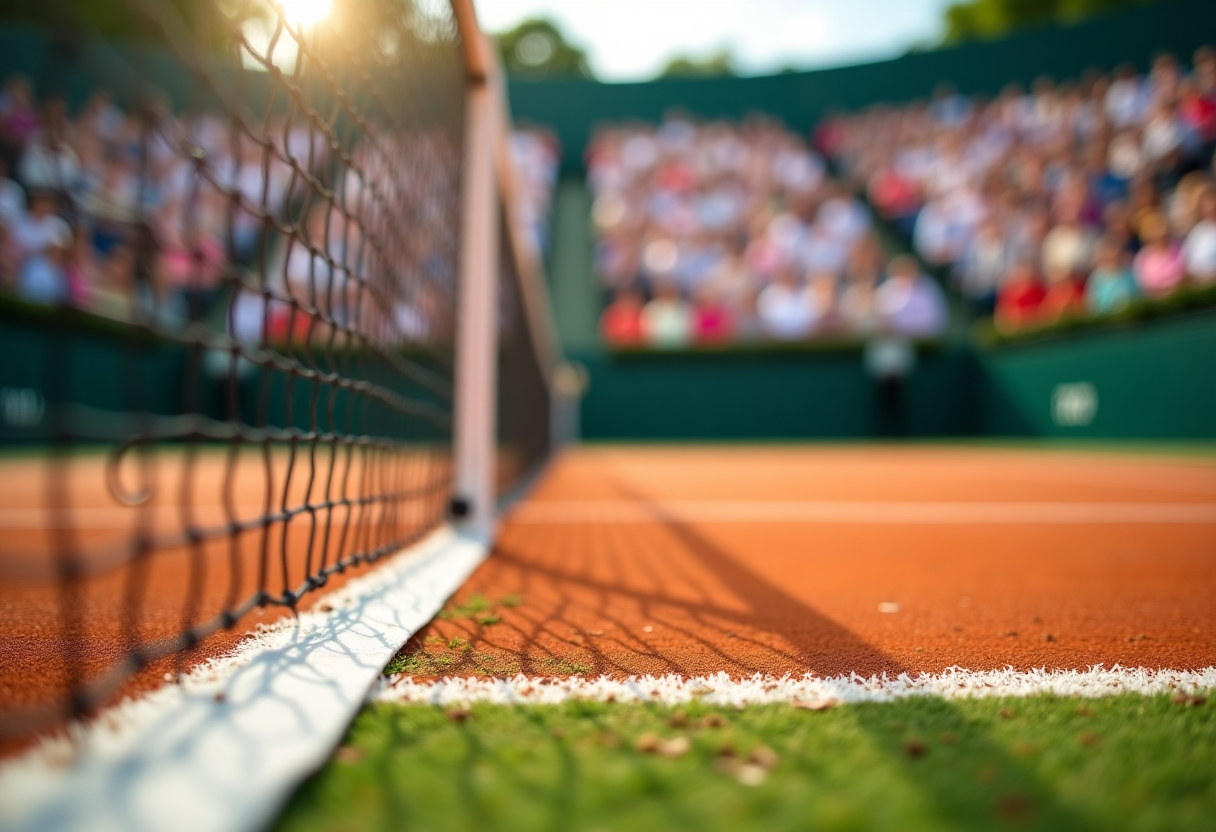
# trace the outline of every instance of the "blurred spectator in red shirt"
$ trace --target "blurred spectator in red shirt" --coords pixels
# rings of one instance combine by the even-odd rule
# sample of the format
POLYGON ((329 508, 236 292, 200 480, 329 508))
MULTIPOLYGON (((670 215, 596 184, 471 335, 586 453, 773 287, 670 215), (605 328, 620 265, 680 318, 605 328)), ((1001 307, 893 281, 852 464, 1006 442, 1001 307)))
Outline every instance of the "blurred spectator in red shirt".
POLYGON ((1216 100, 1204 94, 1195 80, 1187 78, 1179 87, 1178 113, 1182 121, 1195 135, 1202 145, 1200 165, 1205 165, 1211 161, 1213 145, 1216 141, 1216 100))
POLYGON ((643 298, 636 288, 625 287, 618 290, 613 301, 604 311, 601 318, 601 333, 607 342, 618 345, 636 345, 642 343, 644 339, 641 314, 643 306, 643 298))
POLYGON ((1083 280, 1073 274, 1067 274, 1049 281, 1040 306, 1040 317, 1044 322, 1057 320, 1083 312, 1085 308, 1085 286, 1083 280))
POLYGON ((1027 260, 1022 260, 1015 264, 1007 276, 1005 283, 998 296, 994 319, 1001 330, 1014 331, 1037 321, 1046 292, 1033 263, 1027 260))

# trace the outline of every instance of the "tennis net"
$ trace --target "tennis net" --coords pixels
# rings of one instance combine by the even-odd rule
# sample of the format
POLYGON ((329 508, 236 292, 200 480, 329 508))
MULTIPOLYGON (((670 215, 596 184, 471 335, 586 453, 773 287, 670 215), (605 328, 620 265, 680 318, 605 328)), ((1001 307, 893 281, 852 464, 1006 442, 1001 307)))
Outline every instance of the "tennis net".
MULTIPOLYGON (((29 199, 2 222, 17 251, 0 296, 0 437, 3 441, 0 563, 1 739, 91 713, 118 694, 152 686, 237 640, 249 626, 300 606, 308 595, 416 542, 445 522, 453 505, 466 112, 469 78, 459 25, 450 5, 422 0, 342 0, 329 4, 244 0, 122 0, 113 4, 49 3, 45 18, 3 23, 0 39, 10 45, 4 107, 30 130, 4 133, 4 162, 29 199)), ((550 447, 547 343, 533 331, 540 313, 520 274, 533 266, 514 246, 509 213, 500 200, 497 489, 503 493, 543 459, 550 447)))

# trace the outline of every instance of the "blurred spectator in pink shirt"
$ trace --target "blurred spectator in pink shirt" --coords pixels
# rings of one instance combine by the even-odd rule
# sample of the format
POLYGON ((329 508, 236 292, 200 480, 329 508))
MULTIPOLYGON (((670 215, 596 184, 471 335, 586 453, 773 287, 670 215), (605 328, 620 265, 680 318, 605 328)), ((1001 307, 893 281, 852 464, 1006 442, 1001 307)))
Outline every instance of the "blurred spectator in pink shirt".
POLYGON ((693 336, 696 343, 709 344, 723 343, 731 339, 733 335, 731 306, 725 302, 720 292, 713 285, 701 287, 695 298, 693 309, 693 336))
POLYGON ((1133 262, 1133 270, 1138 284, 1142 292, 1148 297, 1160 297, 1168 294, 1181 284, 1185 276, 1185 268, 1180 246, 1170 238, 1168 222, 1160 212, 1150 212, 1141 219, 1139 228, 1143 246, 1133 262))

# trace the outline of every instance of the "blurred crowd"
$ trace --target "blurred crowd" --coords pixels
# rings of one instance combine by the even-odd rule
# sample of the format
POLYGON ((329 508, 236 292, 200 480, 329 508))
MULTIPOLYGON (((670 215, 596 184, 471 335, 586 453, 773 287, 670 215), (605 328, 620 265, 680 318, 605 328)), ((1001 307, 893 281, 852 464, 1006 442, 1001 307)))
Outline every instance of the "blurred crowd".
POLYGON ((946 321, 946 302, 935 281, 922 273, 913 259, 902 257, 887 263, 863 204, 827 174, 823 160, 798 137, 771 120, 754 117, 739 123, 699 122, 681 114, 671 114, 658 125, 623 125, 599 129, 588 148, 587 165, 596 234, 595 269, 608 299, 601 321, 602 336, 611 344, 671 347, 768 340, 793 341, 824 337, 863 337, 884 333, 916 338, 938 335, 946 321))
POLYGON ((527 229, 539 253, 547 251, 550 240, 549 220, 560 167, 561 151, 556 135, 549 129, 520 125, 512 131, 510 142, 516 189, 514 209, 519 222, 527 229))
POLYGON ((165 99, 153 99, 132 112, 122 109, 107 90, 97 89, 75 113, 57 95, 37 99, 29 79, 13 75, 0 91, 0 289, 33 303, 68 304, 109 318, 169 328, 190 320, 207 320, 247 341, 324 338, 330 330, 354 330, 370 341, 426 340, 451 327, 458 190, 459 143, 437 129, 392 137, 367 124, 358 144, 339 152, 307 118, 270 117, 261 141, 235 129, 231 120, 217 113, 174 114, 165 99), (411 218, 412 234, 392 233, 405 210, 411 218))
POLYGON ((853 116, 827 119, 815 135, 815 146, 836 161, 858 187, 863 187, 876 211, 903 232, 926 262, 947 271, 976 314, 994 314, 998 326, 1010 331, 1079 314, 1111 314, 1140 298, 1161 298, 1189 285, 1216 285, 1216 180, 1213 175, 1213 152, 1216 147, 1216 50, 1198 49, 1188 70, 1169 55, 1157 55, 1147 76, 1122 66, 1110 75, 1092 72, 1080 80, 1060 83, 1041 77, 1027 91, 1013 83, 991 100, 960 95, 943 85, 929 101, 900 107, 879 105, 853 116))

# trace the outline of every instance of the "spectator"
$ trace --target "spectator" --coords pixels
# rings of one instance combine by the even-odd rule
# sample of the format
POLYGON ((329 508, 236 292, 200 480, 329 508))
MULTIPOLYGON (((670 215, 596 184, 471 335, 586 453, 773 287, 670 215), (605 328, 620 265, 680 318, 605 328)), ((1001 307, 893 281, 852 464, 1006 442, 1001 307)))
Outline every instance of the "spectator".
POLYGON ((1216 282, 1216 186, 1209 186, 1199 198, 1199 220, 1186 236, 1183 248, 1185 271, 1190 280, 1197 284, 1210 285, 1216 282))
POLYGON ((1094 233, 1081 225, 1079 215, 1081 206, 1071 205, 1060 211, 1063 215, 1055 226, 1044 236, 1041 247, 1043 273, 1050 287, 1068 281, 1079 281, 1083 279, 1093 257, 1094 233))
POLYGON ((762 339, 766 333, 758 312, 757 305, 758 296, 754 289, 747 288, 737 296, 732 309, 732 329, 735 340, 742 342, 752 342, 762 339))
POLYGON ((16 278, 20 260, 13 242, 10 227, 0 221, 0 291, 14 291, 16 278))
POLYGON ((769 336, 779 340, 797 340, 809 336, 818 319, 818 310, 814 305, 805 287, 801 285, 793 268, 786 268, 780 271, 772 283, 760 293, 757 299, 757 309, 762 326, 769 336))
POLYGON ((1058 273, 1053 277, 1046 278, 1045 293, 1040 305, 1040 318, 1042 322, 1052 322, 1079 314, 1085 310, 1085 284, 1081 279, 1070 273, 1058 273))
POLYGON ((38 130, 38 120, 33 98, 32 85, 29 79, 21 75, 12 75, 6 81, 4 89, 0 96, 0 157, 8 170, 14 171, 18 160, 30 140, 38 130))
POLYGON ((696 342, 702 344, 720 344, 730 340, 733 334, 731 307, 726 304, 717 289, 711 285, 701 288, 697 294, 693 309, 693 335, 696 342))
POLYGON ((36 303, 51 304, 68 302, 71 294, 68 270, 68 257, 73 245, 72 232, 67 223, 58 217, 50 216, 38 225, 40 245, 35 249, 25 248, 26 253, 18 274, 18 292, 23 299, 36 303))
POLYGON ((67 141, 66 130, 66 105, 61 99, 52 99, 43 106, 41 128, 24 147, 17 170, 18 178, 27 189, 48 191, 67 196, 76 188, 81 173, 77 154, 67 141))
POLYGON ((683 300, 677 287, 673 283, 661 282, 656 286, 654 297, 642 309, 642 327, 649 345, 661 348, 671 348, 687 346, 691 342, 693 331, 693 319, 688 304, 683 300))
POLYGON ((1162 213, 1153 211, 1146 214, 1140 222, 1140 235, 1144 245, 1134 259, 1133 270, 1140 291, 1148 297, 1161 297, 1169 294, 1179 286, 1185 276, 1185 267, 1180 247, 1170 238, 1168 224, 1162 213))
POLYGON ((1197 162, 1202 168, 1212 164, 1214 150, 1216 150, 1216 98, 1204 93, 1195 79, 1186 79, 1179 86, 1178 114, 1182 123, 1194 138, 1198 146, 1197 162))
POLYGON ((1013 331, 1038 322, 1041 305, 1046 294, 1033 262, 1028 260, 1020 260, 1014 264, 1004 283, 998 296, 995 312, 995 324, 1002 330, 1013 331))
POLYGON ((91 307, 96 313, 122 321, 130 322, 136 320, 135 297, 135 259, 133 250, 125 244, 113 246, 106 257, 92 293, 91 307))
POLYGON ((881 322, 877 301, 877 276, 869 273, 856 275, 850 282, 842 294, 839 306, 840 313, 848 329, 864 336, 871 336, 879 330, 881 322))
POLYGON ((23 188, 17 183, 8 177, 8 169, 7 162, 0 155, 0 224, 10 228, 21 219, 26 209, 26 197, 23 188))
POLYGON ((1010 245, 997 222, 990 219, 981 224, 974 239, 970 243, 966 254, 956 270, 961 291, 975 314, 990 314, 995 307, 997 294, 1002 281, 1011 266, 1013 257, 1010 245))
POLYGON ((638 345, 644 342, 645 336, 642 320, 643 300, 641 293, 635 287, 629 286, 617 290, 613 301, 605 310, 601 318, 601 334, 609 344, 628 346, 638 345))
POLYGON ((1118 238, 1108 236, 1099 242, 1095 256, 1095 267, 1090 275, 1085 291, 1086 308, 1093 314, 1103 315, 1117 312, 1126 307, 1138 294, 1135 278, 1130 267, 1129 256, 1118 238))
POLYGON ((555 190, 561 154, 557 138, 551 131, 533 127, 518 127, 511 132, 510 149, 515 174, 513 198, 516 218, 524 227, 538 254, 547 250, 549 242, 548 222, 552 198, 555 190))
POLYGON ((928 338, 940 335, 945 327, 947 315, 946 301, 937 282, 923 273, 914 259, 906 254, 893 259, 888 267, 887 279, 876 289, 875 305, 885 330, 891 333, 911 338, 928 338))
POLYGON ((1115 79, 1108 89, 1104 104, 1108 116, 1115 127, 1120 128, 1139 122, 1148 104, 1148 93, 1134 68, 1125 64, 1115 69, 1115 79))
POLYGON ((17 219, 12 226, 12 241, 19 258, 35 257, 42 254, 62 232, 63 221, 55 214, 56 201, 54 196, 44 192, 33 192, 30 197, 28 214, 17 219))

